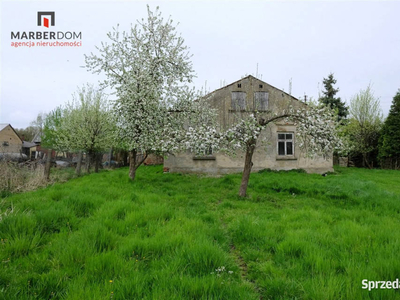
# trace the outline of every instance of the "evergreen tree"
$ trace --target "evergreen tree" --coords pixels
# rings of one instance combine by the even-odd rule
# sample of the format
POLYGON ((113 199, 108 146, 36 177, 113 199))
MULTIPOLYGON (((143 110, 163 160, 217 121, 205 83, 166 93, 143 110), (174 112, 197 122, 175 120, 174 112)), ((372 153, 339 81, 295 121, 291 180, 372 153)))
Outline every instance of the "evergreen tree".
POLYGON ((394 98, 388 116, 383 126, 379 143, 379 157, 383 164, 389 158, 390 167, 396 169, 400 167, 400 88, 394 98))
POLYGON ((337 82, 333 75, 333 73, 328 74, 328 78, 324 78, 323 81, 325 91, 323 91, 323 97, 320 97, 319 102, 324 105, 336 111, 338 121, 340 121, 346 118, 348 114, 348 107, 346 107, 344 102, 342 102, 340 97, 335 97, 339 89, 335 89, 333 86, 337 82))

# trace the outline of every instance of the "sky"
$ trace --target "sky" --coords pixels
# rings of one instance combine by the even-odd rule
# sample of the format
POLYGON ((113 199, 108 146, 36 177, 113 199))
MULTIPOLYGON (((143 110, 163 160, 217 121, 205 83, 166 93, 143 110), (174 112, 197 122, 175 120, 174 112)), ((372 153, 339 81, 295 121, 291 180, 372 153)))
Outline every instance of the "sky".
POLYGON ((323 89, 322 80, 332 72, 337 80, 338 96, 348 104, 352 97, 370 84, 374 93, 380 99, 382 111, 387 115, 393 98, 400 86, 400 17, 400 1, 203 1, 14 1, 1 0, 0 6, 0 52, 0 123, 9 123, 15 128, 26 128, 40 112, 48 112, 72 99, 72 95, 78 88, 87 83, 96 84, 105 77, 86 71, 84 54, 97 53, 96 46, 108 41, 107 34, 118 23, 121 31, 130 29, 131 25, 147 16, 147 4, 153 11, 158 5, 163 16, 178 23, 177 30, 182 36, 192 55, 193 66, 198 78, 194 81, 196 88, 211 91, 233 82, 247 75, 254 75, 271 85, 289 92, 289 82, 292 82, 291 95, 300 98, 306 97, 316 99, 323 89), (40 31, 82 32, 82 45, 78 47, 12 47, 11 32, 40 31), (46 28, 37 24, 38 11, 55 12, 55 25, 46 28))

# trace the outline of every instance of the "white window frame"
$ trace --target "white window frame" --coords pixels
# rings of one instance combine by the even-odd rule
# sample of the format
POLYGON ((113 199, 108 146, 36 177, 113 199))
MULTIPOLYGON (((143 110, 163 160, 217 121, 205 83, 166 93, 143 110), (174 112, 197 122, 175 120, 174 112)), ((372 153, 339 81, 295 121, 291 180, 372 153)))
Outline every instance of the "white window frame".
POLYGON ((277 155, 281 157, 290 156, 288 157, 293 157, 295 154, 295 147, 294 132, 277 132, 277 155), (284 153, 286 154, 279 154, 279 144, 280 142, 284 142, 284 153), (292 142, 292 154, 287 154, 287 142, 292 142), (285 134, 285 139, 279 139, 279 135, 281 134, 285 134), (286 139, 286 135, 291 133, 292 137, 291 139, 286 139))

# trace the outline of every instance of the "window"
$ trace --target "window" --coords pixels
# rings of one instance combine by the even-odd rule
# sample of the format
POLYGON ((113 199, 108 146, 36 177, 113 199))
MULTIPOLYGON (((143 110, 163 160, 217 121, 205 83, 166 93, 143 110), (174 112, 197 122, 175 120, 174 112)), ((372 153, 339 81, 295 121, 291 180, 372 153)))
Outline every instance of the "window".
POLYGON ((241 83, 238 83, 237 86, 239 88, 241 88, 241 83))
POLYGON ((213 150, 211 146, 207 147, 209 148, 206 148, 203 155, 194 156, 193 159, 194 160, 216 160, 215 156, 213 154, 213 150))
POLYGON ((205 154, 206 155, 208 155, 209 156, 213 154, 213 150, 211 146, 210 146, 206 149, 205 154))
POLYGON ((259 84, 259 88, 263 88, 263 85, 261 84, 259 84))
POLYGON ((266 111, 268 108, 268 100, 269 96, 268 92, 254 92, 255 110, 262 111, 266 111))
POLYGON ((9 142, 7 141, 5 141, 1 144, 4 146, 9 146, 9 142))
POLYGON ((283 156, 293 156, 294 154, 294 148, 293 137, 293 133, 278 133, 278 155, 283 156))
POLYGON ((241 111, 246 109, 246 93, 244 92, 232 92, 232 96, 231 107, 232 110, 241 111))

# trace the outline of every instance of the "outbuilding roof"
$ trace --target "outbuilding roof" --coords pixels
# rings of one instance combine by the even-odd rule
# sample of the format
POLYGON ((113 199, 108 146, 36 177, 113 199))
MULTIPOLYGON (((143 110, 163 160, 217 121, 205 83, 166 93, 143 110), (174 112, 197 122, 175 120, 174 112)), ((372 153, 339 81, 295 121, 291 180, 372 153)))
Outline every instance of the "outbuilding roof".
POLYGON ((31 142, 23 141, 23 143, 22 147, 25 148, 31 148, 37 146, 37 144, 31 142))

